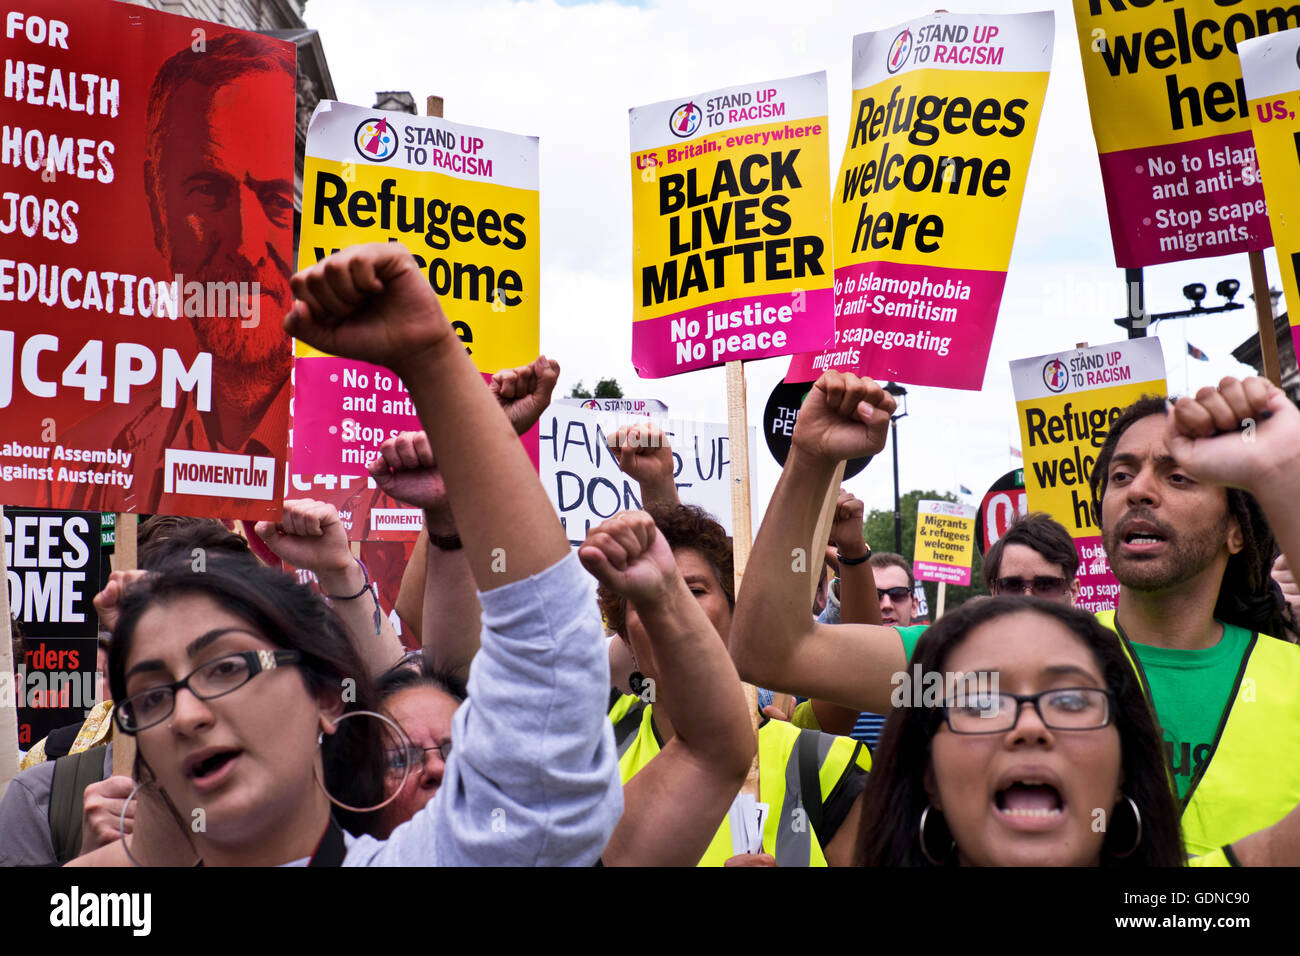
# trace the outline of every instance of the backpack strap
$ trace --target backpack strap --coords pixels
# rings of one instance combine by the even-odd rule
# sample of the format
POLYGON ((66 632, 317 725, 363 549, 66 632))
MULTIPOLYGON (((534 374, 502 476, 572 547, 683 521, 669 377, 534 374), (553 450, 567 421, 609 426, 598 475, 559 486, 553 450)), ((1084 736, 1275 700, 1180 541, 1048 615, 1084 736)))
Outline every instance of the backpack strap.
POLYGON ((805 729, 801 731, 795 743, 798 765, 802 804, 814 833, 821 833, 823 822, 823 803, 820 785, 819 770, 818 739, 822 734, 818 731, 805 729))
POLYGON ((84 791, 90 784, 103 780, 105 752, 103 747, 94 747, 85 751, 60 757, 55 761, 49 806, 49 815, 51 838, 58 863, 62 864, 81 854, 84 791))
POLYGON ((643 717, 645 706, 644 702, 638 699, 614 725, 614 736, 617 757, 621 759, 636 739, 643 717))

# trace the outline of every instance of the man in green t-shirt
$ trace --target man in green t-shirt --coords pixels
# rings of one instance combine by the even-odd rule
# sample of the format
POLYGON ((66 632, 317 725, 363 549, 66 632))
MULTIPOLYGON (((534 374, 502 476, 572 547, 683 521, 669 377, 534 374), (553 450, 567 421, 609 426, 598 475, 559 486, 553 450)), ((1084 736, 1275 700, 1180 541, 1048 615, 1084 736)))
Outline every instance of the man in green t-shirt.
MULTIPOLYGON (((1271 826, 1300 801, 1300 770, 1260 774, 1253 762, 1300 763, 1300 703, 1291 714, 1289 701, 1298 689, 1279 684, 1255 709, 1249 661, 1261 680, 1291 671, 1294 648, 1255 634, 1284 633, 1268 577, 1275 535, 1293 567, 1300 562, 1300 413, 1280 390, 1261 379, 1224 379, 1219 386, 1179 400, 1171 415, 1163 399, 1139 403, 1117 421, 1093 473, 1097 515, 1115 572, 1122 584, 1116 625, 1145 675, 1185 807, 1183 829, 1199 853, 1271 826), (1271 735, 1251 721, 1267 711, 1281 722, 1271 735), (1239 732, 1224 734, 1232 713, 1239 732)), ((791 573, 791 557, 807 546, 838 459, 876 454, 884 444, 894 400, 874 382, 829 372, 814 386, 801 411, 787 461, 754 544, 736 608, 730 649, 742 678, 774 689, 885 713, 895 680, 905 667, 916 637, 892 629, 859 625, 808 624, 803 579, 791 573)))
MULTIPOLYGON (((1291 519, 1295 490, 1279 498, 1296 479, 1276 473, 1275 463, 1286 449, 1256 436, 1254 420, 1227 451, 1252 450, 1235 469, 1235 488, 1214 485, 1212 470, 1195 481, 1185 455, 1173 455, 1166 439, 1166 400, 1148 397, 1129 406, 1113 424, 1090 476, 1094 511, 1111 566, 1121 585, 1115 616, 1102 618, 1117 630, 1138 662, 1155 707, 1177 793, 1184 800, 1206 769, 1254 634, 1286 636, 1282 601, 1268 576, 1276 546, 1265 512, 1280 531, 1291 519), (1261 488, 1261 499, 1241 489, 1261 488), (1271 472, 1276 480, 1261 481, 1271 472)), ((1207 436, 1196 444, 1215 444, 1207 436)))

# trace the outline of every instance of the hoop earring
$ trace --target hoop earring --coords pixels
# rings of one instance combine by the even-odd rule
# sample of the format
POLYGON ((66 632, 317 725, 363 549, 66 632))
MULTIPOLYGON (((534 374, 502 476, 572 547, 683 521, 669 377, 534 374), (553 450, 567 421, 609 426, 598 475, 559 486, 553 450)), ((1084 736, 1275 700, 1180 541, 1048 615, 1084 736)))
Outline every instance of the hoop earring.
MULTIPOLYGON (((921 852, 926 861, 935 866, 943 866, 944 862, 936 859, 931 856, 926 844, 926 828, 929 810, 932 809, 932 804, 928 804, 923 810, 920 818, 919 831, 919 840, 921 852)), ((947 852, 950 855, 952 851, 956 847, 955 840, 951 840, 951 845, 947 852)))
MULTIPOLYGON (((127 812, 132 800, 136 799, 138 793, 145 784, 141 782, 136 784, 124 804, 119 816, 119 831, 122 847, 132 865, 143 869, 143 865, 132 855, 125 831, 125 820, 127 812)), ((190 866, 195 867, 201 866, 203 862, 201 856, 190 866)))
MULTIPOLYGON (((361 808, 348 805, 336 799, 329 793, 320 777, 317 777, 313 767, 313 776, 318 786, 332 804, 342 809, 356 813, 369 813, 385 807, 399 796, 410 774, 409 760, 404 763, 402 778, 388 798, 371 807, 361 808)), ((389 725, 396 733, 396 739, 404 745, 409 745, 409 739, 400 726, 390 718, 376 712, 363 710, 344 713, 333 722, 335 727, 344 720, 352 717, 363 716, 374 717, 389 725)), ((325 734, 322 730, 318 735, 318 749, 322 751, 322 763, 323 761, 323 746, 325 734)))
POLYGON ((1140 812, 1134 800, 1129 796, 1125 794, 1124 798, 1128 803, 1132 811, 1135 818, 1136 830, 1136 836, 1133 844, 1125 853, 1116 853, 1112 851, 1112 855, 1119 859, 1124 859, 1132 855, 1141 844, 1142 834, 1142 824, 1140 812))

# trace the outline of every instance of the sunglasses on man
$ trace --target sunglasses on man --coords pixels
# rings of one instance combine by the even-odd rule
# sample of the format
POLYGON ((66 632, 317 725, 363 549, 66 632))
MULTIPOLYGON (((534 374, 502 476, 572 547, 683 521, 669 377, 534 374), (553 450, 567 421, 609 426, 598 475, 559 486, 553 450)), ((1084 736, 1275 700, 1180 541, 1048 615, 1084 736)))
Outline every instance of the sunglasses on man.
POLYGON ((1032 593, 1035 597, 1050 598, 1062 598, 1068 589, 1068 582, 1064 577, 1054 576, 1035 576, 1031 578, 1015 576, 995 579, 996 594, 1021 594, 1032 593))

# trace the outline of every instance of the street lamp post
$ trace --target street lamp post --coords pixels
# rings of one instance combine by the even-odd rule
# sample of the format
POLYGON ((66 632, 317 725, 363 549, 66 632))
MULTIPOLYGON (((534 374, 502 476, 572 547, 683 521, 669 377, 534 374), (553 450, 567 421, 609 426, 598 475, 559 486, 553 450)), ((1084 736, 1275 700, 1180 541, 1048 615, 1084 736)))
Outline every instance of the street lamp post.
POLYGON ((1127 317, 1114 320, 1115 324, 1127 330, 1130 339, 1146 337, 1148 327, 1162 320, 1214 314, 1243 309, 1243 305, 1232 301, 1240 288, 1240 283, 1234 279, 1223 280, 1216 285, 1216 292, 1226 300, 1219 306, 1205 307, 1201 305, 1207 294, 1206 286, 1202 283, 1193 283, 1184 287, 1183 294, 1193 304, 1190 309, 1154 314, 1145 312, 1144 291, 1141 269, 1127 269, 1126 273, 1129 290, 1129 313, 1127 317))
POLYGON ((907 390, 901 386, 893 382, 883 385, 884 390, 901 401, 902 412, 891 416, 891 442, 893 450, 894 506, 894 523, 895 553, 903 554, 902 541, 902 524, 899 473, 899 463, 897 429, 897 420, 907 416, 906 401, 907 390))

